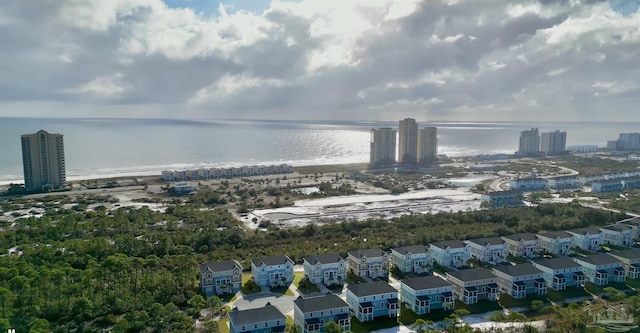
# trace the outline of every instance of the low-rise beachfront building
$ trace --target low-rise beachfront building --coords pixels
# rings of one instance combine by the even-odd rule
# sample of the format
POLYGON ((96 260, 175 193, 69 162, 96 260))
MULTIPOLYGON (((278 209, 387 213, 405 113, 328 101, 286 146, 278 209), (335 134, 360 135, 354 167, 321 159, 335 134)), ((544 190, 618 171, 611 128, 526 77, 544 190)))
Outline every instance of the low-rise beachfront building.
POLYGON ((539 245, 539 241, 536 235, 532 233, 520 233, 504 236, 501 238, 506 241, 509 247, 509 254, 516 257, 520 257, 531 258, 535 257, 540 249, 539 245))
POLYGON ((640 279, 640 249, 636 248, 621 251, 617 251, 609 252, 608 254, 621 261, 623 265, 624 270, 627 277, 633 279, 640 279))
POLYGON ((429 272, 429 268, 432 264, 432 260, 428 253, 427 247, 423 245, 416 245, 412 246, 406 246, 391 249, 391 258, 392 264, 402 272, 405 273, 415 273, 420 274, 429 272))
POLYGON ((289 285, 293 280, 293 270, 294 262, 287 256, 279 255, 277 256, 267 256, 251 260, 251 270, 252 278, 256 284, 262 287, 281 287, 289 285))
POLYGON ((509 246, 507 242, 500 237, 484 237, 486 238, 473 239, 466 242, 470 249, 470 257, 481 262, 492 264, 495 265, 507 261, 509 250, 509 246))
POLYGON ((324 332, 324 324, 332 321, 339 325, 343 331, 350 331, 351 325, 350 306, 338 296, 332 294, 328 294, 319 297, 303 298, 300 295, 294 302, 294 324, 299 328, 301 333, 324 332))
POLYGON ((370 321, 377 317, 383 316, 393 318, 397 317, 399 308, 398 298, 398 294, 397 290, 384 281, 356 284, 350 284, 347 286, 346 299, 350 307, 352 312, 360 322, 370 321))
POLYGON ((481 194, 481 200, 484 206, 491 208, 511 207, 515 207, 524 205, 523 198, 523 193, 520 191, 516 191, 513 190, 509 191, 498 191, 485 193, 481 194))
POLYGON ((210 169, 202 168, 200 169, 198 169, 197 172, 198 179, 207 180, 212 179, 210 169))
POLYGON ((221 174, 222 178, 233 178, 233 168, 221 168, 221 174))
POLYGON ((212 179, 217 179, 222 178, 222 170, 219 168, 210 168, 209 171, 210 175, 212 179))
POLYGON ((181 195, 192 193, 195 189, 195 185, 193 183, 187 182, 179 182, 181 183, 176 183, 171 186, 171 190, 172 189, 174 194, 181 195))
POLYGON ((389 254, 381 249, 367 249, 363 250, 360 250, 348 252, 347 265, 348 270, 353 274, 360 277, 367 277, 371 278, 382 277, 388 278, 389 268, 389 254))
POLYGON ((579 287, 583 285, 585 278, 585 276, 582 270, 582 266, 570 258, 564 257, 550 259, 533 262, 533 266, 543 272, 543 279, 547 282, 547 287, 556 290, 563 290, 569 287, 579 287))
POLYGON ((470 258, 470 248, 466 243, 460 240, 449 240, 440 242, 430 243, 429 250, 428 249, 429 254, 435 263, 445 267, 457 268, 467 266, 470 258))
POLYGON ((198 178, 198 170, 196 169, 194 170, 186 170, 187 181, 188 180, 197 180, 198 178))
POLYGON ((530 263, 523 263, 523 264, 500 266, 493 268, 493 272, 497 278, 497 282, 502 292, 507 294, 517 299, 524 299, 528 294, 541 295, 545 295, 547 292, 547 283, 543 278, 543 272, 535 267, 530 263))
POLYGON ((572 253, 571 247, 572 249, 573 238, 571 234, 565 231, 551 231, 549 232, 541 233, 537 234, 539 241, 540 250, 546 253, 556 255, 562 255, 566 256, 572 253))
POLYGON ((520 191, 539 191, 543 190, 547 188, 547 179, 541 178, 531 177, 533 178, 524 178, 511 180, 509 183, 511 190, 520 191))
POLYGON ((173 182, 174 180, 174 171, 168 170, 164 170, 162 171, 161 172, 161 180, 164 181, 169 182, 173 182))
POLYGON ((234 293, 240 290, 242 281, 241 277, 243 268, 239 262, 234 260, 227 260, 229 261, 212 262, 199 265, 200 279, 200 289, 209 297, 215 295, 229 294, 234 293))
POLYGON ((570 189, 578 187, 580 184, 577 176, 559 176, 547 178, 547 184, 548 188, 553 189, 559 190, 566 189, 570 189))
POLYGON ((635 233, 631 226, 623 224, 616 224, 612 225, 606 226, 600 228, 603 235, 603 239, 605 244, 617 246, 624 246, 628 247, 634 245, 634 239, 635 233))
POLYGON ((596 227, 585 227, 587 228, 582 228, 567 230, 568 233, 572 235, 572 246, 580 248, 581 250, 588 251, 596 252, 601 250, 604 242, 604 238, 600 228, 596 227))
POLYGON ((324 254, 320 255, 317 255, 305 257, 303 260, 304 273, 306 278, 313 284, 319 284, 321 283, 327 286, 338 284, 343 284, 346 280, 347 264, 346 260, 337 254, 324 254))
POLYGON ((593 192, 600 193, 604 193, 619 192, 623 190, 624 186, 621 180, 603 180, 601 181, 593 182, 591 186, 592 193, 593 192))
POLYGON ((640 187, 640 177, 629 177, 621 179, 623 185, 623 189, 627 190, 632 189, 639 189, 640 187))
POLYGON ((448 282, 440 277, 436 276, 428 276, 403 280, 401 281, 400 292, 400 298, 403 304, 417 314, 422 315, 437 309, 449 310, 453 310, 455 306, 455 302, 453 296, 452 285, 448 282))
POLYGON ((618 224, 621 224, 629 226, 634 232, 634 239, 640 239, 640 217, 635 217, 627 219, 618 222, 618 224))
POLYGON ((177 181, 187 181, 188 179, 187 171, 185 170, 178 170, 174 172, 174 180, 177 181))
POLYGON ((484 268, 472 268, 446 273, 446 278, 452 285, 454 297, 466 304, 474 304, 481 300, 485 300, 496 301, 499 294, 499 288, 496 276, 490 271, 484 268))
POLYGON ((597 285, 605 285, 611 282, 624 282, 625 278, 625 272, 622 261, 608 254, 601 253, 586 256, 576 257, 574 259, 577 263, 581 265, 585 276, 586 280, 597 285))
POLYGON ((286 316, 275 307, 268 302, 264 307, 244 310, 239 310, 235 307, 232 311, 228 312, 229 324, 229 329, 230 333, 276 333, 285 332, 286 316))

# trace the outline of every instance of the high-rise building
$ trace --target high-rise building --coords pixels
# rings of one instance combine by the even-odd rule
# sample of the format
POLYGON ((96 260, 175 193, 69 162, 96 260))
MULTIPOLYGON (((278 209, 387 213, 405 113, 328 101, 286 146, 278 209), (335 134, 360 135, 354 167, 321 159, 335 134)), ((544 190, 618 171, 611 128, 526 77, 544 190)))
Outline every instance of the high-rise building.
POLYGON ((26 189, 30 191, 39 191, 49 189, 61 188, 66 180, 63 134, 54 134, 41 130, 34 134, 25 134, 21 135, 24 177, 26 189))
POLYGON ((537 128, 532 128, 531 130, 527 130, 520 132, 519 149, 517 153, 519 155, 527 156, 528 155, 538 155, 539 153, 540 141, 540 137, 539 132, 537 128))
POLYGON ((418 142, 418 128, 415 119, 408 118, 399 121, 399 133, 398 156, 398 163, 416 163, 418 160, 417 156, 418 150, 417 146, 418 142))
POLYGON ((540 151, 544 153, 551 154, 561 154, 566 152, 566 140, 567 132, 557 130, 553 132, 541 133, 541 140, 540 151))
POLYGON ((636 150, 640 149, 640 133, 621 133, 620 132, 618 141, 619 149, 622 150, 636 150))
POLYGON ((385 166, 395 164, 396 148, 396 130, 389 128, 371 129, 370 152, 370 165, 375 166, 385 166))
POLYGON ((420 130, 419 129, 418 140, 418 163, 427 163, 435 161, 437 158, 438 141, 437 136, 437 127, 426 127, 420 130))

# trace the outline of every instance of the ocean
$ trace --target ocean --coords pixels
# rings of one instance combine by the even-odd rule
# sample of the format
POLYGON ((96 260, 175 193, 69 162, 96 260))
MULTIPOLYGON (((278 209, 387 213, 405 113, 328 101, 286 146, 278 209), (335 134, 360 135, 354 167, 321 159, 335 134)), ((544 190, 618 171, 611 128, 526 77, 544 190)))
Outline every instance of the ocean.
MULTIPOLYGON (((369 159, 370 128, 397 127, 398 122, 321 122, 299 121, 232 120, 123 119, 89 118, 0 118, 0 183, 19 182, 23 180, 20 134, 36 132, 41 129, 64 135, 67 178, 71 180, 105 177, 159 174, 160 170, 205 167, 221 167, 260 164, 288 163, 295 166, 358 163, 367 163, 369 159)), ((542 132, 558 129, 567 131, 567 144, 594 144, 604 146, 607 140, 615 140, 620 132, 636 132, 640 130, 640 122, 570 122, 548 123, 464 122, 420 122, 418 126, 438 126, 439 153, 454 157, 480 154, 513 153, 518 149, 519 132, 536 126, 542 132)))

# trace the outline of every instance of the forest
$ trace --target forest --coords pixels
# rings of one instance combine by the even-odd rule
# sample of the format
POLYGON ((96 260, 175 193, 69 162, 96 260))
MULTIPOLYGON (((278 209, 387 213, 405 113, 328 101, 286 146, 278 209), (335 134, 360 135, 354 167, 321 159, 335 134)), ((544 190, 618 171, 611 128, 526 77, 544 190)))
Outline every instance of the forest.
MULTIPOLYGON (((585 208, 577 204, 543 204, 531 207, 426 215, 409 215, 388 220, 348 221, 321 226, 311 224, 301 228, 281 229, 273 224, 262 230, 248 231, 224 208, 212 204, 204 207, 177 203, 169 205, 164 213, 146 208, 121 207, 111 211, 100 205, 90 210, 86 209, 86 198, 81 208, 56 205, 53 197, 38 204, 46 210, 42 217, 20 218, 11 223, 0 222, 0 303, 0 333, 12 326, 18 332, 99 332, 107 328, 114 332, 195 332, 193 307, 201 306, 198 287, 198 263, 226 259, 237 259, 248 269, 251 257, 284 253, 300 264, 305 255, 324 253, 338 253, 344 256, 349 250, 377 247, 387 250, 391 247, 450 239, 464 239, 521 232, 567 229, 593 225, 604 225, 625 218, 622 214, 585 208)), ((105 196, 91 199, 91 203, 114 200, 105 196)), ((2 205, 32 204, 6 201, 2 205)))

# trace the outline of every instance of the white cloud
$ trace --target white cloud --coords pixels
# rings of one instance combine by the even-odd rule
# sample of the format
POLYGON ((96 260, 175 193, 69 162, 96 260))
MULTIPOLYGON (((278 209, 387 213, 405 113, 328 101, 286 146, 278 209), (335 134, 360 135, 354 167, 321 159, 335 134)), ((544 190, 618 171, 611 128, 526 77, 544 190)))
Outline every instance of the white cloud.
POLYGON ((122 83, 123 73, 116 73, 116 74, 98 77, 86 83, 66 91, 72 93, 89 93, 100 97, 113 98, 121 96, 125 91, 125 85, 122 83))

